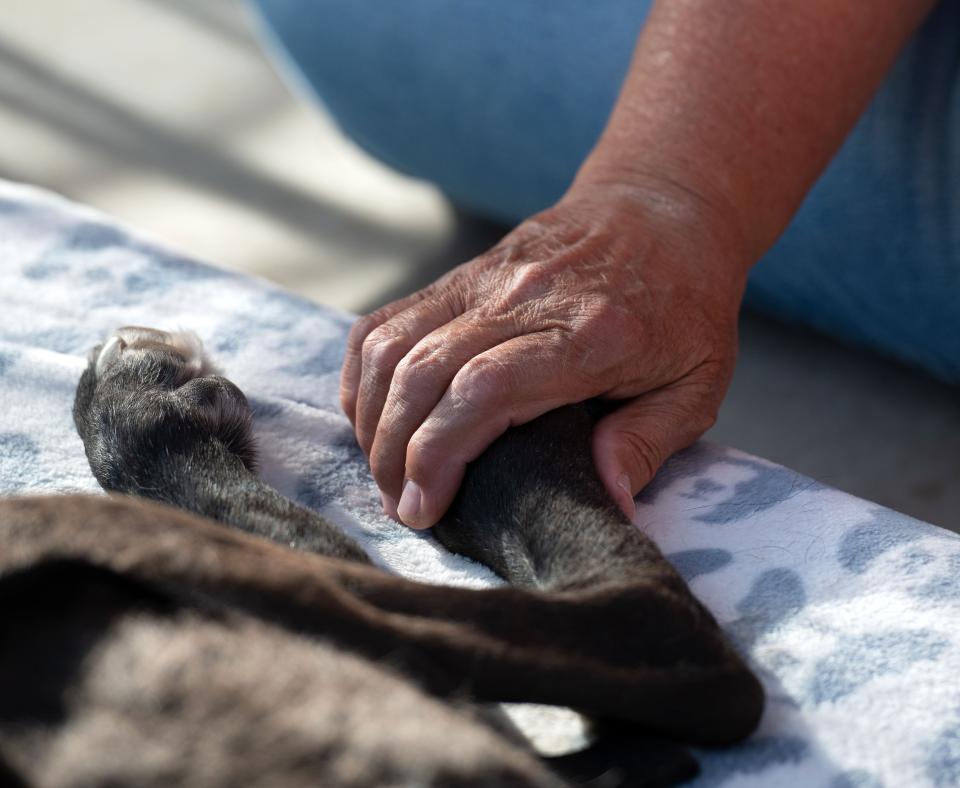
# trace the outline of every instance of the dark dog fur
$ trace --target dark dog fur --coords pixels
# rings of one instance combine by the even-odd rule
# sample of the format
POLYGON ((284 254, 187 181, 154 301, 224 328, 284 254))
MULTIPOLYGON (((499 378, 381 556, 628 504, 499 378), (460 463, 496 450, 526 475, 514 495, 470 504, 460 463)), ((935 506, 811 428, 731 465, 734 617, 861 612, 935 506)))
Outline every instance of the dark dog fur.
POLYGON ((589 448, 592 420, 586 405, 563 408, 507 433, 470 467, 458 498, 434 533, 444 546, 489 565, 513 585, 484 591, 428 586, 393 577, 371 566, 361 547, 323 518, 285 498, 255 477, 248 404, 237 387, 215 374, 189 340, 145 329, 124 329, 94 355, 78 386, 74 416, 95 476, 107 490, 162 502, 76 496, 11 500, 0 503, 0 609, 11 612, 0 631, 0 778, 45 786, 128 785, 552 786, 596 776, 591 785, 665 785, 690 776, 696 768, 679 743, 729 744, 752 732, 763 706, 761 686, 655 546, 628 522, 609 499, 593 469, 589 448), (545 764, 520 739, 475 704, 489 701, 527 701, 569 706, 592 716, 608 734, 588 753, 545 764))

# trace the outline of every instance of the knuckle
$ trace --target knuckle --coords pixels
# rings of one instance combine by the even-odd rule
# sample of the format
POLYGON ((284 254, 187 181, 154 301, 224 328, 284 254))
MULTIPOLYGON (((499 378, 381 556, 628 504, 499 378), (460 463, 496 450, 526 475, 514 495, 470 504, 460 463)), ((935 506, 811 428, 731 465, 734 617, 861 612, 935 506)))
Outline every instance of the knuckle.
POLYGON ((380 326, 369 333, 362 344, 362 358, 364 367, 372 367, 378 370, 394 367, 403 357, 405 342, 403 338, 386 326, 380 326))
POLYGON ((394 373, 394 380, 402 389, 411 389, 431 376, 431 371, 437 368, 442 362, 442 350, 430 342, 422 341, 404 355, 396 365, 394 373))
POLYGON ((552 279, 551 270, 545 262, 529 262, 520 266, 514 274, 512 288, 517 294, 538 294, 547 288, 552 279))
POLYGON ((413 435, 407 447, 405 475, 422 483, 433 476, 439 464, 449 462, 451 452, 444 449, 443 433, 421 430, 413 435))
POLYGON ((531 261, 517 264, 507 271, 494 268, 487 273, 484 289, 488 297, 483 308, 487 313, 499 315, 521 309, 531 302, 538 302, 548 294, 551 288, 553 277, 550 266, 547 262, 531 261))
POLYGON ((486 356, 477 356, 466 363, 451 383, 451 395, 461 402, 466 404, 475 410, 484 411, 491 409, 504 398, 510 387, 511 377, 509 370, 504 364, 486 356))
POLYGON ((390 398, 403 398, 405 392, 416 384, 418 377, 418 372, 417 365, 409 360, 408 356, 404 356, 397 364, 394 370, 391 385, 390 398))

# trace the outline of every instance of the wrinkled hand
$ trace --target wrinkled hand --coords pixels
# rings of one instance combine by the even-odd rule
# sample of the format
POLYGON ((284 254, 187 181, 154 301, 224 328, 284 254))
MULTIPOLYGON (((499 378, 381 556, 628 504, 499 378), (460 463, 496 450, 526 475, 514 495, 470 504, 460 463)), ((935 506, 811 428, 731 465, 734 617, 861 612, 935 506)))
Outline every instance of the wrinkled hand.
POLYGON ((341 401, 370 464, 388 514, 413 527, 431 527, 453 501, 467 464, 507 429, 557 407, 599 396, 626 401, 596 425, 593 450, 596 467, 608 490, 631 518, 634 496, 672 453, 690 444, 712 425, 732 374, 736 351, 736 322, 748 265, 733 234, 704 206, 684 194, 594 185, 572 190, 559 204, 521 224, 492 250, 455 269, 430 286, 358 320, 350 333, 341 382, 341 401))

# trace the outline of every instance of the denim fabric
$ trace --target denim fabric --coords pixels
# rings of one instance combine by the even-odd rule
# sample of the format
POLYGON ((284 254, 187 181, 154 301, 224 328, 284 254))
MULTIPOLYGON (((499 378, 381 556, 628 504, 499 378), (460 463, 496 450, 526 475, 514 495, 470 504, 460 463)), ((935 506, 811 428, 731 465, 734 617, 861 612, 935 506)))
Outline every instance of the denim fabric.
MULTIPOLYGON (((561 195, 601 131, 618 92, 650 2, 559 0, 412 0, 374 3, 351 0, 256 0, 266 38, 289 74, 325 105, 344 131, 371 154, 402 171, 434 182, 458 204, 489 217, 515 222, 553 202, 561 195)), ((786 233, 753 271, 747 301, 767 312, 920 366, 945 380, 960 384, 960 2, 944 0, 903 52, 870 107, 800 209, 786 233)))

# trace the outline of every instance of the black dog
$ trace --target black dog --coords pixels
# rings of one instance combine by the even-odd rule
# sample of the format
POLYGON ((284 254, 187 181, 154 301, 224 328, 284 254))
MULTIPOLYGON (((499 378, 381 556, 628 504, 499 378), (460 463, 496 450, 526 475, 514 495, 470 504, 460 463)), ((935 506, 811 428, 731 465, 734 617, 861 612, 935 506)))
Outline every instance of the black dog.
POLYGON ((729 744, 751 733, 763 709, 763 690, 705 610, 653 544, 628 522, 607 495, 594 470, 589 449, 593 420, 586 405, 563 408, 507 433, 470 467, 454 506, 433 532, 447 548, 489 565, 513 586, 481 591, 422 585, 374 569, 361 547, 323 518, 281 496, 255 476, 249 407, 238 387, 214 373, 194 340, 149 329, 125 328, 93 353, 78 388, 73 414, 95 476, 105 489, 159 501, 190 513, 127 498, 57 497, 0 502, 0 609, 10 611, 0 635, 0 779, 38 785, 431 785, 552 786, 589 778, 591 785, 665 785, 690 777, 697 768, 680 743, 729 744), (545 762, 477 702, 527 701, 570 706, 597 720, 599 742, 582 754, 545 762), (223 527, 211 520, 279 543, 283 548, 223 527))

